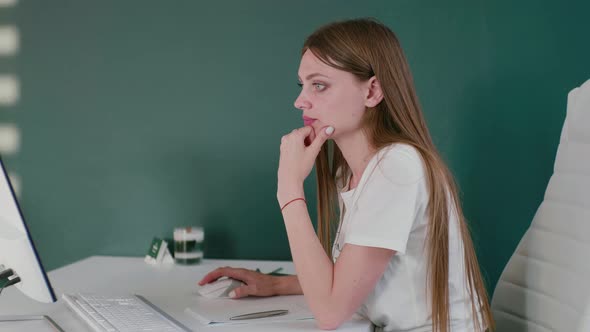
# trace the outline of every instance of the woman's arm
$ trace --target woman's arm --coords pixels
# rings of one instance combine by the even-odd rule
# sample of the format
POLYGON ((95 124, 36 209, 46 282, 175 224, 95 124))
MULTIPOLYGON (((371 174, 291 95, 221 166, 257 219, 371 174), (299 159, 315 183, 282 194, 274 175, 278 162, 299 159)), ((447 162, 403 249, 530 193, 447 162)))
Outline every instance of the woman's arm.
POLYGON ((295 130, 281 139, 281 152, 279 161, 277 198, 282 211, 294 263, 301 288, 320 328, 325 329, 334 329, 351 317, 374 288, 394 254, 395 250, 346 244, 341 252, 336 264, 333 263, 325 252, 314 230, 305 202, 301 200, 292 200, 304 197, 303 183, 313 167, 314 162, 322 146, 335 129, 331 127, 323 127, 307 147, 304 140, 313 133, 312 127, 304 127, 295 130))
POLYGON ((300 286, 297 275, 287 276, 276 277, 275 289, 277 295, 303 295, 303 292, 300 286))
POLYGON ((283 211, 284 220, 287 231, 291 251, 299 282, 311 310, 320 328, 325 329, 335 329, 352 316, 373 289, 385 270, 389 262, 395 254, 395 250, 346 244, 334 265, 325 252, 313 228, 306 205, 303 201, 297 201, 288 205, 283 211))

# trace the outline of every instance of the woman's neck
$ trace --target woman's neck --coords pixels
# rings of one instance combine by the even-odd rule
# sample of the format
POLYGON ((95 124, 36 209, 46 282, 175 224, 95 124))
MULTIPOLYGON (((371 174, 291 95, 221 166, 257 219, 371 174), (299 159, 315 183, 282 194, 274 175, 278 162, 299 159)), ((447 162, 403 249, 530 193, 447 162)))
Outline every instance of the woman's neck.
POLYGON ((353 189, 357 186, 366 167, 376 151, 370 144, 368 139, 362 130, 360 130, 351 135, 335 139, 336 144, 342 153, 344 158, 351 170, 352 174, 351 182, 349 184, 349 189, 353 189))

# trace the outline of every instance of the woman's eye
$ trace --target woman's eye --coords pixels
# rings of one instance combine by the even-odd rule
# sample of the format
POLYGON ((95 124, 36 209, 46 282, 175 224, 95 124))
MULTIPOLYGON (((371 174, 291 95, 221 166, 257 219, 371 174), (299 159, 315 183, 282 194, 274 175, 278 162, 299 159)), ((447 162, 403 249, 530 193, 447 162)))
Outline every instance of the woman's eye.
POLYGON ((326 86, 324 84, 320 83, 313 83, 313 86, 316 91, 320 91, 324 90, 326 86))
MULTIPOLYGON (((322 83, 312 83, 312 87, 313 87, 315 91, 323 91, 326 87, 326 85, 322 83)), ((301 89, 303 86, 303 84, 299 82, 297 84, 301 89)))

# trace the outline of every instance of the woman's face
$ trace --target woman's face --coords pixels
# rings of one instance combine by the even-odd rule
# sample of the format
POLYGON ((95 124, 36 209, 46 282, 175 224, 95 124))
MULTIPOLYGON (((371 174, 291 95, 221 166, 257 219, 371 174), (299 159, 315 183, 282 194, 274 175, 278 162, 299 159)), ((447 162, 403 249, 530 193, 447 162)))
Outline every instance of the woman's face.
POLYGON ((303 111, 304 125, 313 127, 315 133, 326 126, 332 126, 335 130, 331 138, 335 139, 349 135, 361 129, 361 118, 365 111, 365 103, 369 84, 361 82, 351 73, 328 66, 315 56, 311 51, 307 50, 302 57, 300 64, 298 75, 301 91, 294 103, 295 107, 303 111))

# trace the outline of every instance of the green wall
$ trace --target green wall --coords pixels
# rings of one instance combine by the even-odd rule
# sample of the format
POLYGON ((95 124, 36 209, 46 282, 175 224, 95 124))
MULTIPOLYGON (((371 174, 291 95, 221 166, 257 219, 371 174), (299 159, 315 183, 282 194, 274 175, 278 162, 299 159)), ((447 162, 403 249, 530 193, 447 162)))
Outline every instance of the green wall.
MULTIPOLYGON (((397 32, 410 62, 423 108, 437 145, 455 173, 462 190, 465 212, 472 223, 480 260, 492 288, 504 266, 535 213, 549 179, 565 111, 567 92, 590 77, 589 1, 434 1, 231 1, 21 1, 13 9, 2 9, 2 22, 15 24, 21 33, 21 49, 15 60, 0 60, 1 71, 14 71, 21 81, 21 100, 12 110, 0 111, 0 121, 17 123, 22 129, 22 151, 6 158, 7 166, 22 177, 22 204, 45 265, 49 270, 91 255, 144 255, 153 236, 170 237, 173 226, 197 224, 206 229, 206 256, 211 258, 290 259, 289 249, 276 199, 276 175, 280 137, 301 124, 299 111, 292 106, 299 90, 296 84, 300 48, 305 37, 321 24, 344 18, 374 16, 397 32)), ((308 198, 315 197, 314 177, 306 183, 308 198)), ((315 203, 310 208, 315 217, 315 203)))

